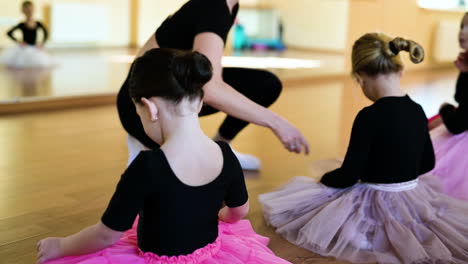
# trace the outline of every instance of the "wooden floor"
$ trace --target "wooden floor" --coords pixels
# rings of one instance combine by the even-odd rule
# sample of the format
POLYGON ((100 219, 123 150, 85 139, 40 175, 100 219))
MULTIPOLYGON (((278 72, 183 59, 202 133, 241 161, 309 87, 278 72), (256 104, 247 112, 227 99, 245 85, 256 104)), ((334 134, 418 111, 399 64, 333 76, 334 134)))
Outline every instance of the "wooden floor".
MULTIPOLYGON (((91 108, 7 116, 0 117, 0 263, 34 264, 36 242, 44 237, 68 235, 98 221, 125 167, 127 156, 125 133, 121 127, 114 105, 91 108)), ((288 181, 291 177, 300 175, 311 176, 310 165, 315 160, 341 156, 345 153, 352 122, 359 109, 368 104, 356 84, 349 80, 322 80, 310 81, 285 86, 283 95, 272 108, 299 126, 311 143, 311 156, 299 156, 285 152, 272 133, 263 128, 250 126, 239 136, 234 145, 237 150, 259 156, 263 162, 263 168, 260 173, 245 173, 252 206, 248 216, 257 232, 271 238, 270 248, 280 256, 294 263, 342 263, 331 259, 324 258, 292 245, 277 235, 272 228, 266 226, 257 199, 258 194, 270 191, 288 181)), ((444 71, 406 74, 404 87, 412 97, 422 104, 428 115, 434 114, 442 101, 450 101, 453 94, 456 72, 444 71)), ((224 115, 218 114, 202 119, 202 124, 208 135, 213 135, 224 115)))

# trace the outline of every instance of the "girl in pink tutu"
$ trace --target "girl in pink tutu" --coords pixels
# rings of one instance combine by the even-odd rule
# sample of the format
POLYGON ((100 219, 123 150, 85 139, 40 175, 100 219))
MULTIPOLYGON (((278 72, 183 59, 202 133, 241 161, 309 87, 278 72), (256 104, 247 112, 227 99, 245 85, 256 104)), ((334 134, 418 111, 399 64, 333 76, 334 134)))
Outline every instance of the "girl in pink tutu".
POLYGON ((347 153, 340 167, 323 175, 320 184, 308 177, 298 177, 277 191, 261 195, 260 199, 267 222, 276 228, 277 232, 294 244, 322 255, 359 263, 468 263, 468 203, 443 195, 437 188, 436 177, 428 175, 420 176, 432 170, 435 163, 434 151, 429 134, 426 117, 421 107, 401 91, 400 84, 403 66, 399 53, 407 50, 413 63, 420 63, 424 57, 423 47, 412 41, 399 38, 393 39, 384 34, 371 33, 363 36, 354 43, 352 55, 353 73, 366 96, 375 103, 359 112, 355 120, 347 153))
MULTIPOLYGON (((458 107, 448 104, 444 104, 441 108, 439 112, 444 125, 438 126, 431 132, 437 161, 433 174, 439 176, 443 184, 443 190, 448 194, 455 197, 468 200, 468 158, 466 150, 468 149, 468 51, 468 12, 462 20, 459 36, 459 43, 464 52, 461 52, 455 63, 460 72, 456 87, 455 99, 458 103, 458 107)), ((436 121, 433 123, 440 123, 436 121)))
POLYGON ((248 212, 248 197, 240 164, 227 143, 211 141, 202 131, 197 117, 202 105, 203 85, 213 77, 210 61, 202 53, 166 49, 150 49, 132 65, 129 91, 147 135, 162 147, 141 152, 123 174, 112 198, 100 221, 76 234, 62 238, 47 238, 38 242, 38 263, 57 264, 161 264, 165 263, 198 264, 290 263, 275 256, 267 247, 268 239, 256 234, 247 220, 241 220, 248 212))

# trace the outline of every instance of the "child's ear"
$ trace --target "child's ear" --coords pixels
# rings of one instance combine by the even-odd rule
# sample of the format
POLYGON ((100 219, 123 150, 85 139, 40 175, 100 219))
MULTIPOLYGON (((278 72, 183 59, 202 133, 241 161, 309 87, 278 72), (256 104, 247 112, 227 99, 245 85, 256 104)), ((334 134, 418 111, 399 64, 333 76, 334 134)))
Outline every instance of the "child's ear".
POLYGON ((355 76, 356 80, 360 86, 361 87, 365 86, 364 85, 364 81, 360 75, 356 73, 355 76))
POLYGON ((142 97, 141 100, 141 102, 147 110, 149 115, 149 120, 153 121, 151 122, 156 122, 158 119, 158 108, 155 103, 150 100, 149 100, 146 98, 142 97))

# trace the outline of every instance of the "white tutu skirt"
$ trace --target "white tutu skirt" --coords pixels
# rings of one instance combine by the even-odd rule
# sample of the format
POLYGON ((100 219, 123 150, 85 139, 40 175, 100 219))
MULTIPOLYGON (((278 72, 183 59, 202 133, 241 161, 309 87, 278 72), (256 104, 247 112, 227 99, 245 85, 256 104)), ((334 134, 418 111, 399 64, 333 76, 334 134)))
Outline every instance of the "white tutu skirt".
POLYGON ((52 58, 45 51, 34 46, 29 45, 25 46, 16 45, 3 51, 0 55, 0 63, 12 68, 27 68, 50 67, 56 64, 52 58))
POLYGON ((468 263, 468 203, 444 195, 438 189, 438 178, 426 174, 415 181, 398 184, 357 184, 346 189, 338 189, 330 188, 308 177, 297 177, 277 191, 261 195, 259 199, 262 205, 266 222, 276 228, 278 233, 294 244, 324 256, 329 256, 356 263, 468 263))

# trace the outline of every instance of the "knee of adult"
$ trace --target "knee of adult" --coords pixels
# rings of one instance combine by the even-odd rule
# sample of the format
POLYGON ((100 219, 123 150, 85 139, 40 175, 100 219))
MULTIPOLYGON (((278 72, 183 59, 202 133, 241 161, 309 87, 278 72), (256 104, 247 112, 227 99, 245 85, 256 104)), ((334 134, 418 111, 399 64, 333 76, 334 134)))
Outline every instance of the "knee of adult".
POLYGON ((266 88, 268 92, 268 98, 270 98, 270 102, 272 103, 278 99, 282 91, 283 87, 283 85, 280 79, 274 74, 270 72, 265 72, 265 83, 267 87, 266 88))

